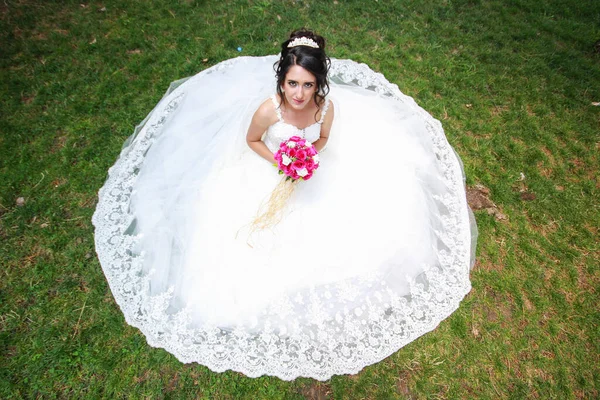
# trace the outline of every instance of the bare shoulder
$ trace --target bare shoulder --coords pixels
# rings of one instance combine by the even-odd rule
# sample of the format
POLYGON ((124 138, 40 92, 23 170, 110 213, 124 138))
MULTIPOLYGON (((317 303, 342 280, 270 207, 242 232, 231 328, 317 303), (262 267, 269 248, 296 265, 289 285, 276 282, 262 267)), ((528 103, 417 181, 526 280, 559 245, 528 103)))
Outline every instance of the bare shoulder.
POLYGON ((330 99, 329 98, 329 102, 327 110, 324 119, 323 123, 326 124, 330 125, 334 118, 335 110, 334 102, 330 99))
POLYGON ((322 122, 320 136, 323 138, 328 138, 332 127, 334 116, 334 110, 335 108, 333 103, 330 99, 329 101, 328 108, 327 107, 326 113, 323 119, 323 124, 322 122))
POLYGON ((262 136, 269 126, 273 125, 278 119, 275 109, 275 106, 270 98, 262 103, 255 112, 247 132, 247 142, 260 141, 262 136))
POLYGON ((258 123, 263 126, 269 126, 277 121, 277 115, 275 110, 275 106, 271 98, 268 98, 260 105, 254 115, 253 119, 258 123))
POLYGON ((334 103, 332 99, 329 99, 329 103, 328 108, 326 115, 326 118, 328 114, 334 115, 334 103))

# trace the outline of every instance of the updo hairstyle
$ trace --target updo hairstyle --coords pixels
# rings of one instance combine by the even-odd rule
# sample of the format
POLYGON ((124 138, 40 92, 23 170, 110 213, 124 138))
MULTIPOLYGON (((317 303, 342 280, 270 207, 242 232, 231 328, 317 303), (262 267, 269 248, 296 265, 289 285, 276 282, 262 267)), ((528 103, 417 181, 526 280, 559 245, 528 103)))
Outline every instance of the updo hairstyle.
POLYGON ((327 75, 330 65, 330 61, 325 52, 325 39, 309 30, 302 28, 291 33, 288 40, 284 41, 281 46, 281 55, 279 61, 275 62, 274 69, 276 70, 277 86, 277 92, 281 99, 282 104, 286 102, 282 89, 287 73, 292 66, 297 65, 307 70, 315 76, 317 88, 314 98, 315 103, 319 110, 329 92, 329 85, 327 79, 327 75), (315 48, 303 45, 287 48, 288 44, 297 38, 303 37, 311 39, 318 44, 319 48, 315 48))

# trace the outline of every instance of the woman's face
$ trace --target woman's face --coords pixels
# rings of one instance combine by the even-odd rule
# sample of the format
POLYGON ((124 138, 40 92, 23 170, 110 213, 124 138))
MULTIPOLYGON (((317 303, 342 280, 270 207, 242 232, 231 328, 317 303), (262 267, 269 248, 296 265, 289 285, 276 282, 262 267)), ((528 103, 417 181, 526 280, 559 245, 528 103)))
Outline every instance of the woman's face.
POLYGON ((282 88, 287 104, 292 108, 299 111, 305 108, 313 98, 317 90, 317 81, 314 75, 302 67, 294 64, 287 72, 282 88))

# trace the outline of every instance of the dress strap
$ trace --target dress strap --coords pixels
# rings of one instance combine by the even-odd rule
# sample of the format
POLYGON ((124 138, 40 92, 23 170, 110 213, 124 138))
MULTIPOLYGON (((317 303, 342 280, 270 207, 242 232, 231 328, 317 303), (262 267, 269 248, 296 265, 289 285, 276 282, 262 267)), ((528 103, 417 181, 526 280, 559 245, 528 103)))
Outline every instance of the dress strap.
POLYGON ((321 113, 321 117, 318 123, 321 124, 323 123, 324 119, 329 107, 329 98, 327 98, 326 97, 325 102, 323 109, 321 113))
POLYGON ((279 121, 283 122, 280 105, 278 102, 275 94, 274 93, 271 97, 271 99, 274 105, 276 114, 278 118, 279 121))

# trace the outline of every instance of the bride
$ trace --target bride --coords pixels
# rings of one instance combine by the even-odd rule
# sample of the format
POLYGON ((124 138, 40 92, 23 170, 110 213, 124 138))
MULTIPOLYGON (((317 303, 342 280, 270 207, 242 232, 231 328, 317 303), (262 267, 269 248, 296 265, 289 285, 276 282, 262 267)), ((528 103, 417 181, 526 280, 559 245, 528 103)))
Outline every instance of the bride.
POLYGON ((164 97, 128 140, 101 191, 94 219, 97 254, 114 296, 128 323, 141 329, 151 346, 164 348, 183 362, 197 362, 219 372, 231 369, 253 377, 268 374, 289 380, 301 376, 324 380, 335 374, 350 374, 379 361, 435 327, 456 309, 470 289, 469 268, 473 261, 476 229, 467 207, 460 161, 446 140, 440 124, 380 74, 349 60, 330 60, 325 54, 325 40, 312 32, 299 29, 282 44, 280 57, 242 57, 225 61, 190 78, 173 83, 164 97), (280 180, 273 156, 282 142, 297 135, 312 143, 319 153, 320 167, 309 180, 297 182, 279 223, 257 232, 251 224, 280 180), (271 78, 275 64, 276 82, 271 78))

